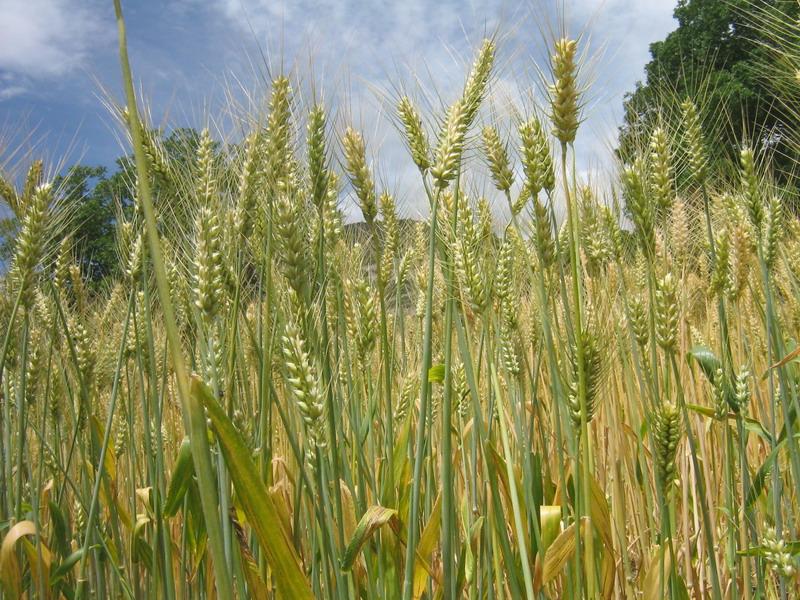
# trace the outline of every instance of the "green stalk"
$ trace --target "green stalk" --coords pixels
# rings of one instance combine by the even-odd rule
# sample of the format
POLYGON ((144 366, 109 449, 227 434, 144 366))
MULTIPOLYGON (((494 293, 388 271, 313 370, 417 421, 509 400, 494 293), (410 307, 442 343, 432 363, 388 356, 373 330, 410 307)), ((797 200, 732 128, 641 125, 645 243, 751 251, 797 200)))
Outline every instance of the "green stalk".
POLYGON ((428 275, 426 293, 426 303, 424 323, 423 357, 420 376, 420 405, 413 470, 411 501, 408 520, 405 570, 403 588, 403 600, 410 600, 413 589, 413 575, 416 551, 419 512, 420 484, 426 444, 425 432, 430 390, 428 375, 432 360, 432 310, 436 255, 436 232, 440 193, 434 194, 431 212, 430 237, 428 255, 428 275))
MULTIPOLYGON (((455 509, 454 494, 455 482, 453 474, 452 429, 452 373, 453 369, 452 332, 455 307, 456 288, 452 262, 443 260, 447 288, 449 292, 447 297, 444 331, 444 351, 445 371, 443 401, 441 416, 442 437, 441 444, 441 479, 442 497, 441 514, 444 599, 455 599, 456 590, 455 563, 455 509)), ((459 201, 455 200, 450 228, 454 240, 456 234, 459 201)), ((459 193, 457 184, 455 194, 456 199, 459 193)))
POLYGON ((381 267, 383 255, 382 247, 377 234, 377 228, 373 221, 373 239, 376 270, 376 279, 379 299, 380 321, 381 353, 382 377, 384 386, 385 404, 387 412, 385 420, 386 434, 385 446, 387 466, 383 497, 384 501, 387 505, 392 505, 395 494, 393 459, 394 427, 394 420, 392 416, 392 365, 391 360, 392 354, 388 339, 387 315, 385 299, 386 282, 384 281, 381 267))
POLYGON ((330 438, 330 457, 334 487, 333 492, 337 530, 337 541, 340 548, 344 548, 343 512, 341 495, 338 434, 337 423, 341 416, 338 412, 338 405, 334 401, 334 387, 332 383, 332 373, 329 349, 329 326, 326 297, 327 291, 327 268, 325 247, 324 243, 325 239, 324 219, 320 212, 320 225, 321 229, 318 259, 319 263, 319 272, 318 276, 320 284, 322 340, 320 350, 323 356, 323 382, 325 386, 327 407, 326 409, 328 430, 330 438))
POLYGON ((232 596, 232 587, 229 573, 225 567, 226 562, 219 514, 215 494, 215 483, 207 435, 207 424, 202 408, 190 395, 188 377, 181 349, 178 330, 170 295, 164 260, 161 251, 154 207, 151 195, 147 166, 130 65, 128 57, 125 25, 120 0, 113 0, 118 29, 120 61, 128 108, 128 123, 132 138, 137 174, 138 197, 143 210, 150 254, 153 262, 160 302, 164 316, 165 326, 175 372, 185 429, 190 432, 190 442, 200 490, 201 500, 212 558, 215 567, 215 576, 218 595, 223 600, 230 600, 232 596))
MULTIPOLYGON (((39 502, 39 493, 34 493, 32 497, 33 519, 37 533, 36 540, 36 548, 39 561, 43 561, 42 543, 39 502)), ((54 346, 53 341, 56 335, 54 322, 53 331, 50 332, 50 343, 48 349, 47 373, 46 377, 47 385, 43 398, 48 399, 51 393, 50 386, 53 362, 54 346)), ((47 445, 47 424, 49 411, 46 406, 42 406, 41 412, 40 431, 36 433, 43 448, 47 445)), ((44 474, 44 465, 45 451, 40 451, 37 467, 37 475, 34 490, 42 490, 42 478, 44 474)), ((38 591, 41 598, 45 598, 46 588, 44 573, 40 571, 38 575, 38 591)))
MULTIPOLYGON (((167 386, 167 360, 165 351, 162 369, 161 398, 156 383, 157 366, 155 361, 156 357, 150 297, 150 286, 144 285, 145 311, 145 327, 147 338, 149 360, 148 364, 151 374, 152 405, 154 409, 155 427, 157 434, 155 442, 155 460, 152 484, 154 509, 156 524, 156 541, 159 545, 158 554, 162 559, 164 572, 163 591, 167 600, 172 600, 175 594, 172 567, 172 545, 165 530, 165 525, 162 516, 162 500, 165 496, 165 472, 162 430, 163 396, 166 392, 167 386)), ((143 271, 146 277, 147 271, 145 264, 143 271)))
POLYGON ((22 286, 17 293, 13 307, 9 317, 9 321, 4 338, 2 353, 0 357, 0 384, 2 384, 5 367, 12 331, 12 326, 15 321, 20 306, 24 288, 22 286))
MULTIPOLYGON (((733 447, 733 432, 726 419, 723 423, 725 438, 725 443, 727 460, 725 460, 725 479, 727 510, 727 518, 729 522, 729 529, 727 535, 728 568, 731 579, 736 580, 738 568, 737 548, 738 538, 738 507, 735 501, 735 455, 733 447)), ((740 597, 735 585, 730 597, 734 600, 740 597)))
POLYGON ((94 522, 96 515, 100 486, 104 476, 105 458, 111 436, 111 432, 113 425, 113 418, 117 400, 122 363, 126 346, 126 342, 133 304, 134 292, 129 294, 128 309, 118 353, 114 379, 113 378, 110 400, 103 438, 95 476, 95 480, 87 519, 81 558, 79 564, 77 579, 79 583, 76 598, 79 600, 83 598, 86 591, 85 568, 89 548, 91 544, 94 522))
MULTIPOLYGON (((592 462, 588 423, 588 413, 586 393, 586 375, 584 371, 584 351, 582 339, 584 325, 583 304, 579 264, 580 258, 580 242, 577 210, 567 176, 567 145, 562 143, 561 163, 562 177, 567 208, 568 227, 570 234, 570 260, 572 272, 572 300, 575 322, 575 341, 578 370, 578 392, 581 414, 578 452, 580 457, 582 488, 581 510, 580 515, 591 518, 590 510, 591 492, 591 479, 590 466, 592 462)), ((584 548, 587 592, 589 598, 594 598, 596 581, 594 557, 594 546, 593 533, 590 529, 584 548)), ((576 546, 580 545, 580 527, 576 527, 576 546)))
POLYGON ((22 521, 22 499, 23 491, 25 458, 26 418, 26 408, 27 402, 25 397, 27 369, 28 347, 30 322, 28 314, 25 314, 23 322, 21 357, 21 374, 17 394, 17 418, 18 422, 17 455, 17 463, 16 468, 17 484, 15 498, 15 521, 22 521))
POLYGON ((497 398, 498 419, 506 466, 516 530, 527 599, 533 600, 534 596, 532 578, 525 534, 526 529, 523 525, 516 483, 516 478, 513 468, 512 458, 506 424, 505 403, 499 385, 495 368, 493 364, 489 368, 494 392, 497 398))
POLYGON ((706 538, 711 574, 713 596, 715 600, 721 600, 722 596, 715 551, 715 546, 712 525, 706 500, 706 490, 705 479, 699 463, 697 445, 694 434, 691 428, 678 366, 674 352, 669 352, 668 355, 675 378, 677 390, 678 403, 682 413, 685 428, 690 448, 690 454, 695 474, 695 483, 697 490, 697 495, 700 501, 703 531, 706 538))

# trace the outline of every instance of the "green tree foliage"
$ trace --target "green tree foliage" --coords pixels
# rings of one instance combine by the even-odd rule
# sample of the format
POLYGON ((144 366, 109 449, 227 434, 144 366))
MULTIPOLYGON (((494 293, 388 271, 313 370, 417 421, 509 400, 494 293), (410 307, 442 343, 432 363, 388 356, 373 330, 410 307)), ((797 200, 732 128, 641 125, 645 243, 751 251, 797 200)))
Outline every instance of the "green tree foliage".
MULTIPOLYGON (((90 282, 97 284, 110 275, 115 274, 118 268, 117 244, 115 236, 115 224, 120 211, 128 217, 133 209, 134 197, 131 191, 134 187, 135 167, 132 156, 122 156, 115 160, 115 168, 110 172, 106 167, 77 164, 66 169, 53 180, 53 186, 75 226, 74 243, 75 259, 90 282)), ((160 156, 165 157, 170 170, 185 175, 193 170, 200 134, 192 128, 181 128, 164 135, 155 130, 149 132, 151 141, 159 146, 160 156)), ((6 211, 0 222, 0 262, 7 264, 13 252, 13 245, 20 219, 11 211, 6 211)), ((166 203, 180 195, 174 184, 176 178, 162 175, 154 177, 153 186, 156 197, 166 203)), ((11 204, 4 196, 1 200, 11 204)))
MULTIPOLYGON (((76 164, 54 178, 53 185, 61 202, 74 225, 75 258, 87 278, 94 283, 115 272, 117 265, 115 230, 117 207, 127 211, 132 203, 125 165, 126 157, 117 160, 117 170, 109 176, 107 167, 76 164)), ((6 264, 13 253, 13 246, 20 218, 12 214, 0 220, 0 256, 6 264)))
POLYGON ((64 175, 56 178, 54 186, 63 190, 64 201, 74 208, 73 217, 77 225, 75 241, 75 254, 84 274, 92 281, 97 281, 116 271, 117 261, 114 223, 117 203, 125 209, 129 206, 131 201, 121 171, 116 172, 109 176, 105 167, 95 166, 75 165, 64 175))
MULTIPOLYGON (((671 99, 675 104, 689 95, 705 107, 704 126, 717 143, 709 145, 718 154, 712 158, 719 161, 733 157, 737 151, 737 140, 750 139, 754 145, 774 150, 777 170, 785 172, 793 163, 786 143, 785 128, 797 128, 797 117, 782 111, 777 101, 768 65, 775 63, 775 55, 770 49, 774 42, 769 33, 758 26, 751 17, 754 0, 680 0, 674 12, 679 27, 663 40, 650 45, 651 61, 645 66, 646 77, 625 100, 625 119, 620 131, 619 153, 623 160, 628 160, 642 144, 642 135, 649 131, 656 116, 652 106, 667 107, 671 99)), ((800 16, 800 5, 794 0, 764 0, 764 4, 795 20, 800 16)))

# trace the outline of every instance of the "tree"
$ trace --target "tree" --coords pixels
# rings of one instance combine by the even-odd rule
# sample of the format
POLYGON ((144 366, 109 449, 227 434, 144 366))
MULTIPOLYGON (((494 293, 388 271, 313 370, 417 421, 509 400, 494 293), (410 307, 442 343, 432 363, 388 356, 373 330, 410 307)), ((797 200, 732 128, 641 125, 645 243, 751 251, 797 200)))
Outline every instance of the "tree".
MULTIPOLYGON (((674 12, 679 26, 663 40, 650 45, 651 60, 645 67, 646 77, 625 100, 625 121, 620 129, 619 154, 624 161, 630 160, 641 145, 642 133, 650 130, 656 117, 651 107, 664 105, 664 100, 671 98, 678 102, 688 96, 697 100, 705 112, 705 124, 710 137, 716 142, 708 145, 716 154, 715 159, 731 159, 742 140, 748 140, 754 145, 773 150, 777 169, 787 173, 794 161, 781 133, 786 127, 798 127, 797 117, 782 111, 765 65, 774 64, 775 58, 769 47, 774 42, 769 33, 756 26, 750 15, 754 0, 680 0, 674 12)), ((800 15, 800 5, 794 0, 764 0, 766 4, 795 20, 800 15)))
POLYGON ((62 190, 63 200, 69 208, 74 225, 75 256, 85 276, 91 281, 96 282, 115 272, 118 263, 114 228, 118 201, 123 208, 131 203, 127 190, 120 180, 119 171, 109 178, 105 167, 77 165, 69 169, 65 175, 57 177, 54 182, 55 187, 62 190))
MULTIPOLYGON (((90 282, 96 285, 107 277, 116 273, 119 266, 116 239, 116 221, 119 214, 130 216, 134 202, 135 165, 132 154, 116 158, 116 168, 110 175, 104 166, 72 165, 52 181, 65 213, 70 216, 67 230, 72 232, 75 259, 90 282)), ((191 181, 200 134, 192 129, 182 128, 174 130, 164 137, 158 130, 149 131, 149 138, 157 149, 162 160, 169 168, 168 177, 153 170, 153 186, 154 196, 166 202, 185 192, 183 181, 191 181)), ((13 213, 0 220, 0 263, 8 264, 12 254, 19 221, 13 213)), ((16 194, 8 182, 4 181, 9 194, 16 194)), ((0 200, 8 200, 0 193, 0 200)), ((220 151, 217 143, 214 151, 220 151)))

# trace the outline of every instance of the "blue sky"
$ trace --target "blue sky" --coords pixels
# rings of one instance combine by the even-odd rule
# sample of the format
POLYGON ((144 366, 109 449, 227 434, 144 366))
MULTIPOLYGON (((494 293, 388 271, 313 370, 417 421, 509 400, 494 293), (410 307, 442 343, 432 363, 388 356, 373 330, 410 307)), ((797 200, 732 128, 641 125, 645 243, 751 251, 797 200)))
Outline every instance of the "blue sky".
MULTIPOLYGON (((412 0, 389 2, 362 0, 124 0, 132 65, 156 125, 201 127, 209 124, 222 135, 234 138, 240 106, 262 98, 265 78, 282 68, 299 76, 298 92, 308 97, 315 92, 338 111, 340 122, 351 121, 362 127, 379 159, 375 168, 386 183, 402 187, 413 170, 385 117, 386 96, 396 97, 399 87, 436 109, 458 92, 473 51, 485 33, 499 32, 501 44, 494 90, 499 114, 530 96, 540 99, 537 65, 546 67, 547 39, 563 19, 570 35, 583 34, 590 60, 583 76, 592 83, 580 144, 579 167, 588 173, 603 168, 622 112, 622 97, 642 77, 650 43, 662 38, 676 26, 669 0, 531 0, 525 3, 508 0, 412 0)), ((121 98, 115 24, 111 0, 0 0, 0 167, 14 170, 32 150, 55 164, 62 160, 109 165, 123 150, 119 130, 106 105, 108 100, 121 98)))

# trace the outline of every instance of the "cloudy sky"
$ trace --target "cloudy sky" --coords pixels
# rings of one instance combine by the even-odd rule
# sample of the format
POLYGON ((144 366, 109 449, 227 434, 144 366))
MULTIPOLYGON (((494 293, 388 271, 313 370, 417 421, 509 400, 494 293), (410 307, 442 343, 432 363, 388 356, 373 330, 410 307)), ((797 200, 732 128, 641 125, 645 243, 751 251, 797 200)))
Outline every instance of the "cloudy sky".
MULTIPOLYGON (((378 159, 375 169, 386 184, 402 187, 411 168, 382 112, 402 89, 434 113, 458 93, 473 50, 486 34, 498 33, 500 44, 493 107, 500 116, 512 105, 524 108, 541 97, 540 68, 546 68, 547 45, 564 22, 569 35, 581 36, 589 58, 583 79, 591 85, 579 147, 580 168, 588 172, 604 168, 622 110, 622 97, 642 76, 650 42, 661 39, 676 26, 670 0, 409 0, 389 2, 370 0, 123 0, 133 69, 156 125, 201 127, 209 124, 223 135, 235 138, 236 120, 230 108, 261 100, 270 75, 282 70, 296 74, 298 91, 306 97, 319 96, 337 111, 339 124, 350 120, 363 128, 378 159)), ((108 111, 107 102, 122 97, 112 0, 0 0, 0 166, 7 170, 24 161, 31 149, 55 163, 66 154, 69 162, 109 165, 123 150, 117 126, 108 111)))

